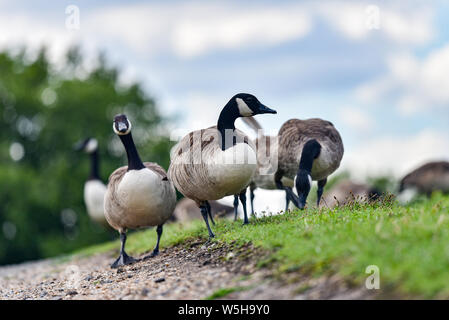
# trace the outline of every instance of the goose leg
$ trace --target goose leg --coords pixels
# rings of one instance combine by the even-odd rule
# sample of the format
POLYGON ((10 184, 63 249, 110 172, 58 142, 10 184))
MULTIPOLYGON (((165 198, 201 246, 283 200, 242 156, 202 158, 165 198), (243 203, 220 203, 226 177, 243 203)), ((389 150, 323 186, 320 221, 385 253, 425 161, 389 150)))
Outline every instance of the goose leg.
POLYGON ((215 236, 210 227, 208 219, 208 212, 206 204, 202 204, 200 207, 201 213, 206 224, 208 231, 209 235, 209 239, 210 238, 216 237, 215 236))
POLYGON ((286 213, 289 209, 289 205, 290 201, 287 190, 286 193, 286 206, 285 211, 286 213))
POLYGON ((324 189, 324 185, 325 186, 327 182, 327 178, 318 181, 317 198, 317 207, 319 207, 319 206, 324 189))
POLYGON ((234 195, 234 204, 233 202, 234 208, 234 212, 235 216, 234 217, 234 221, 237 221, 238 215, 238 211, 239 197, 238 195, 234 195))
POLYGON ((159 248, 160 240, 163 230, 163 226, 162 224, 158 226, 157 226, 156 230, 157 234, 157 243, 152 253, 148 255, 143 258, 144 260, 147 259, 154 257, 159 254, 159 248))
POLYGON ((246 199, 246 190, 240 194, 239 197, 243 207, 244 215, 244 225, 249 223, 247 214, 246 199))
POLYGON ((121 266, 127 265, 139 261, 139 260, 127 255, 126 251, 125 253, 126 234, 125 232, 121 232, 120 235, 121 247, 120 251, 120 255, 116 260, 111 266, 111 268, 117 268, 121 266))
POLYGON ((208 215, 213 225, 215 225, 215 222, 212 216, 210 203, 207 200, 206 202, 206 207, 208 211, 208 215))
MULTIPOLYGON (((277 188, 281 190, 285 190, 286 192, 286 199, 292 201, 296 207, 303 209, 302 208, 304 207, 300 207, 298 198, 294 193, 291 187, 284 187, 284 186, 281 180, 283 176, 283 173, 279 171, 277 171, 275 175, 275 183, 277 188)), ((288 207, 288 201, 287 203, 287 209, 288 207)))
POLYGON ((254 205, 254 197, 255 199, 254 191, 256 187, 256 186, 252 184, 251 186, 250 184, 250 193, 251 209, 251 215, 254 216, 255 216, 254 205))

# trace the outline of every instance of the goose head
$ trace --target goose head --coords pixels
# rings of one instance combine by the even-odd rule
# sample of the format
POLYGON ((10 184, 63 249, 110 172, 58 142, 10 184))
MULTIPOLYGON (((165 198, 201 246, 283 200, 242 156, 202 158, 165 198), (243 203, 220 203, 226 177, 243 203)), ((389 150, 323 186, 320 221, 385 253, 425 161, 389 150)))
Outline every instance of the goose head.
POLYGON ((119 114, 114 117, 113 124, 113 129, 116 134, 120 136, 127 135, 131 132, 132 125, 125 114, 119 114))
POLYGON ((312 181, 312 179, 308 171, 300 169, 297 174, 295 178, 294 185, 295 185, 298 197, 298 205, 297 203, 298 208, 302 209, 305 207, 307 198, 309 193, 311 189, 312 181))
POLYGON ((74 150, 79 151, 83 151, 90 154, 98 150, 98 143, 97 139, 89 137, 76 143, 74 147, 74 150))
POLYGON ((233 102, 234 106, 234 110, 237 114, 237 117, 248 117, 260 114, 270 113, 271 114, 276 114, 276 111, 264 105, 253 95, 246 93, 239 93, 232 98, 230 102, 233 102))

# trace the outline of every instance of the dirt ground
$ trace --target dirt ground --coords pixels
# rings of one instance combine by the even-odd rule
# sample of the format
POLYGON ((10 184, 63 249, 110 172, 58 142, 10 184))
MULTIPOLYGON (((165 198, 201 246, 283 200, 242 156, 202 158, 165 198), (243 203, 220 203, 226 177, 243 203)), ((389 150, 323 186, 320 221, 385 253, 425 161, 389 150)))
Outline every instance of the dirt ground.
POLYGON ((200 242, 192 242, 186 245, 163 249, 157 257, 117 269, 110 269, 110 263, 116 258, 111 254, 100 254, 83 258, 75 258, 69 261, 45 260, 4 267, 0 267, 0 299, 43 299, 47 300, 76 299, 204 299, 224 288, 234 288, 233 292, 221 297, 227 299, 367 299, 375 298, 375 293, 364 288, 349 287, 346 282, 336 276, 330 277, 312 278, 295 274, 274 277, 269 268, 256 268, 257 263, 265 255, 251 246, 235 249, 215 244, 207 244, 200 242))

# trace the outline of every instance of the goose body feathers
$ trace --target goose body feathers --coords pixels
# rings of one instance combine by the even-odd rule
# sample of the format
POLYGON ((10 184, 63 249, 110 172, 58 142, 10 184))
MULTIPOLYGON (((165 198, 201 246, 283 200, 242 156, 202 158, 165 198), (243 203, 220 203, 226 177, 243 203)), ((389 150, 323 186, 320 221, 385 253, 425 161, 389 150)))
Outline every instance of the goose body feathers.
POLYGON ((142 227, 160 225, 167 221, 171 216, 176 204, 176 192, 172 183, 167 177, 165 170, 157 164, 148 162, 144 162, 145 168, 138 170, 128 170, 127 166, 120 167, 111 174, 105 198, 105 215, 107 220, 111 226, 120 232, 124 232, 128 229, 134 229, 142 227))
POLYGON ((311 178, 314 180, 320 180, 325 179, 338 168, 342 159, 344 151, 343 143, 340 135, 331 122, 315 118, 306 120, 292 119, 283 124, 279 132, 279 168, 287 178, 294 179, 297 173, 304 145, 310 140, 315 139, 321 146, 321 150, 319 156, 314 160, 311 172, 311 178))
POLYGON ((87 180, 84 186, 84 199, 88 214, 92 220, 98 223, 103 225, 107 225, 104 213, 104 198, 107 188, 105 184, 100 180, 97 179, 87 180))
POLYGON ((235 129, 234 133, 236 137, 236 144, 223 151, 220 144, 220 133, 215 125, 209 128, 192 132, 184 137, 172 151, 172 156, 171 163, 168 174, 177 188, 182 194, 200 204, 204 201, 211 200, 217 200, 229 195, 233 195, 239 193, 248 186, 257 168, 257 158, 255 146, 242 131, 235 129))

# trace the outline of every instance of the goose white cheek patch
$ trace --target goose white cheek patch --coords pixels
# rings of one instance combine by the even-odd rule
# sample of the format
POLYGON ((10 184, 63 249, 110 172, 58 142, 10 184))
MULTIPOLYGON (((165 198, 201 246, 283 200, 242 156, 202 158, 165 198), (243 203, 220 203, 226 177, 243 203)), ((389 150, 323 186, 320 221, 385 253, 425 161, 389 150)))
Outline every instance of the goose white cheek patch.
POLYGON ((90 139, 88 143, 85 148, 86 152, 90 153, 95 151, 96 150, 97 150, 98 145, 98 141, 95 139, 90 139))
POLYGON ((238 107, 240 115, 245 117, 246 116, 252 116, 253 114, 253 112, 244 101, 240 98, 236 98, 236 100, 238 107))

